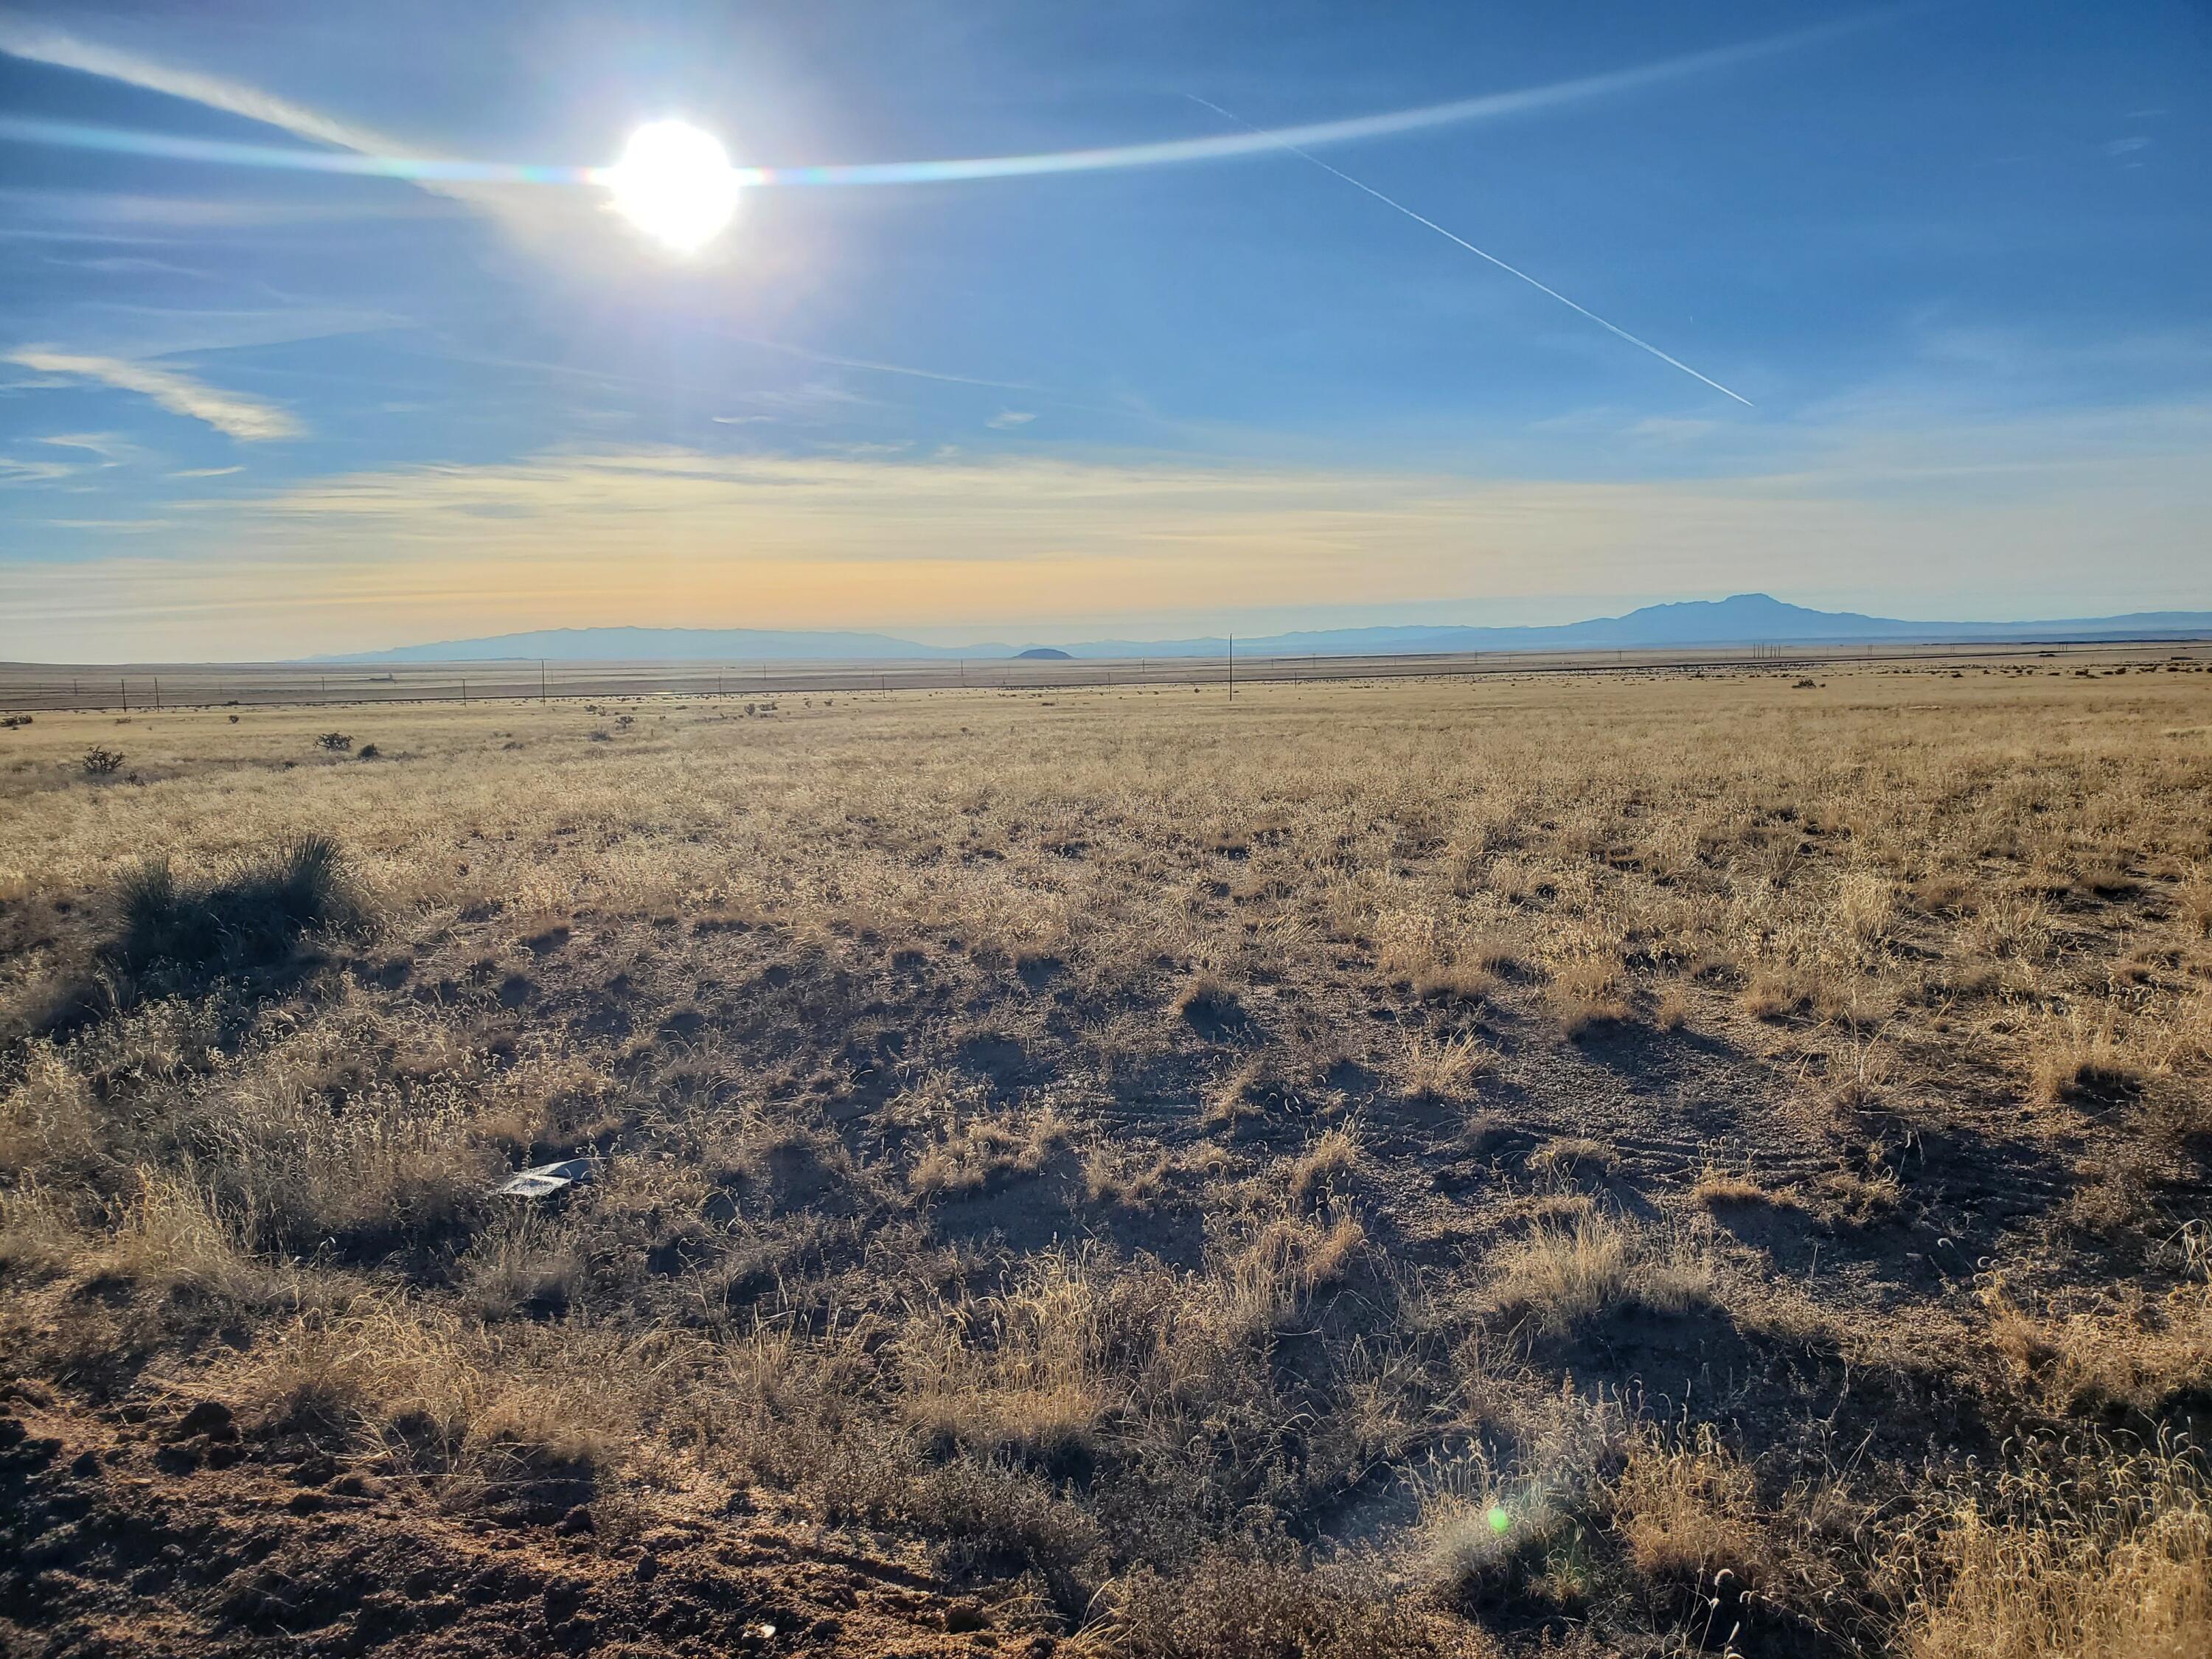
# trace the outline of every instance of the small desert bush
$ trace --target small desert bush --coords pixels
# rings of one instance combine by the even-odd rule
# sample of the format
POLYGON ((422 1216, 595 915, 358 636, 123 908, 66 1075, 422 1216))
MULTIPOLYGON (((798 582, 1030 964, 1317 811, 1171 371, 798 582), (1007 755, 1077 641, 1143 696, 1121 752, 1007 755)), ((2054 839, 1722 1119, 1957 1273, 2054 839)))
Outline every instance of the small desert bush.
POLYGON ((2030 893, 1996 893, 1978 904, 1964 933, 1963 941, 1969 953, 2002 960, 2039 961, 2050 954, 2055 938, 2055 921, 2047 902, 2030 893))
POLYGON ((118 949, 124 962, 133 968, 241 966, 279 961, 303 934, 359 927, 367 919, 366 907, 347 872, 341 848, 328 836, 308 834, 288 838, 258 857, 243 860, 212 883, 194 885, 179 881, 166 857, 142 864, 124 883, 118 897, 124 928, 118 949))
POLYGON ((301 1322, 272 1335, 240 1387, 255 1426, 270 1434, 300 1436, 337 1446, 350 1443, 368 1420, 374 1397, 374 1367, 356 1332, 325 1324, 301 1322))
POLYGON ((1068 1122, 1058 1114, 1048 1111, 1026 1120, 1010 1117, 977 1116, 965 1119, 920 1154, 908 1175, 908 1191, 921 1198, 957 1197, 976 1194, 1014 1177, 1036 1175, 1066 1139, 1068 1122))
POLYGON ((1409 1472, 1419 1509, 1411 1577, 1426 1599, 1477 1619, 1498 1602, 1537 1602, 1561 1611, 1577 1611, 1595 1587, 1590 1531, 1602 1522, 1602 1473, 1622 1462, 1624 1423, 1613 1404, 1563 1392, 1545 1402, 1530 1401, 1514 1413, 1518 1452, 1503 1467, 1479 1446, 1409 1472))

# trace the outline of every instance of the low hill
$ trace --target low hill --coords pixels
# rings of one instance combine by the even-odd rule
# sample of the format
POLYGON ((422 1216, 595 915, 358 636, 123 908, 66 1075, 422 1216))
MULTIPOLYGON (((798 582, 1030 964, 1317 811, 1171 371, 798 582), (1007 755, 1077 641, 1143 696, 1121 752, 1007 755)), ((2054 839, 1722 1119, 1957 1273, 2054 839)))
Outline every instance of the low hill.
MULTIPOLYGON (((1619 616, 1555 625, 1496 627, 1427 623, 1292 632, 1239 640, 1237 652, 1254 656, 1408 654, 1499 650, 1540 651, 1654 648, 1870 641, 2078 641, 2212 636, 2212 611, 2172 611, 2022 622, 1922 621, 1820 611, 1781 601, 1762 592, 1648 606, 1619 616)), ((1223 635, 1152 641, 1113 639, 1020 650, 999 642, 939 647, 874 633, 614 627, 547 630, 405 647, 313 659, 350 663, 457 662, 498 660, 636 661, 890 660, 1123 659, 1223 655, 1229 645, 1223 635)))

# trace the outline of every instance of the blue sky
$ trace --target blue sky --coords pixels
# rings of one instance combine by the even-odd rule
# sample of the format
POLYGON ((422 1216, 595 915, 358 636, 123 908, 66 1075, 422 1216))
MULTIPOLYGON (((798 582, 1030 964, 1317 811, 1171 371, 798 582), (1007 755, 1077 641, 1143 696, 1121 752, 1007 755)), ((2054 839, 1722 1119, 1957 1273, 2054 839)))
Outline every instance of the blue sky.
POLYGON ((1389 621, 1542 622, 1753 587, 1806 603, 1933 619, 2212 607, 2204 457, 2212 432, 2207 126, 2212 15, 2195 4, 1682 5, 1000 4, 117 4, 0 9, 0 657, 89 660, 261 658, 591 623, 877 629, 935 641, 1179 634, 1389 621), (690 256, 641 238, 591 183, 456 185, 198 161, 52 142, 57 129, 584 168, 611 162, 641 123, 683 118, 757 166, 1020 155, 1235 133, 1294 125, 1546 88, 1506 112, 1316 148, 1310 153, 1749 400, 1741 404, 1293 153, 933 183, 750 188, 730 230, 690 256))

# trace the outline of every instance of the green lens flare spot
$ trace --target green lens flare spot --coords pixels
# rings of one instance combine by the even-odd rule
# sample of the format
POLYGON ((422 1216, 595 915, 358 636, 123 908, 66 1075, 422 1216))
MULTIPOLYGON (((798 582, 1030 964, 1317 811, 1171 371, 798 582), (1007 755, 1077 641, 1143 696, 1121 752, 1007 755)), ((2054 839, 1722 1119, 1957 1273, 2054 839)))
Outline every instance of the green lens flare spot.
POLYGON ((1486 1519, 1494 1534, 1502 1535, 1510 1528, 1511 1518, 1508 1511, 1502 1506, 1493 1505, 1487 1511, 1486 1519))

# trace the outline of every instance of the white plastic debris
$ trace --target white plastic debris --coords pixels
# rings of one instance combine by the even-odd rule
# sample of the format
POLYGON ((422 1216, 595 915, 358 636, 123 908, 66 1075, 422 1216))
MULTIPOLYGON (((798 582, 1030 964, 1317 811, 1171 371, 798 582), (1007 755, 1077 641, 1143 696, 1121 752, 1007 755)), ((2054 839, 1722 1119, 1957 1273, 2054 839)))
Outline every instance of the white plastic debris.
POLYGON ((588 1182, 593 1178, 593 1164, 590 1158, 574 1158, 525 1169, 493 1190, 494 1196, 533 1199, 547 1198, 572 1186, 588 1182))

